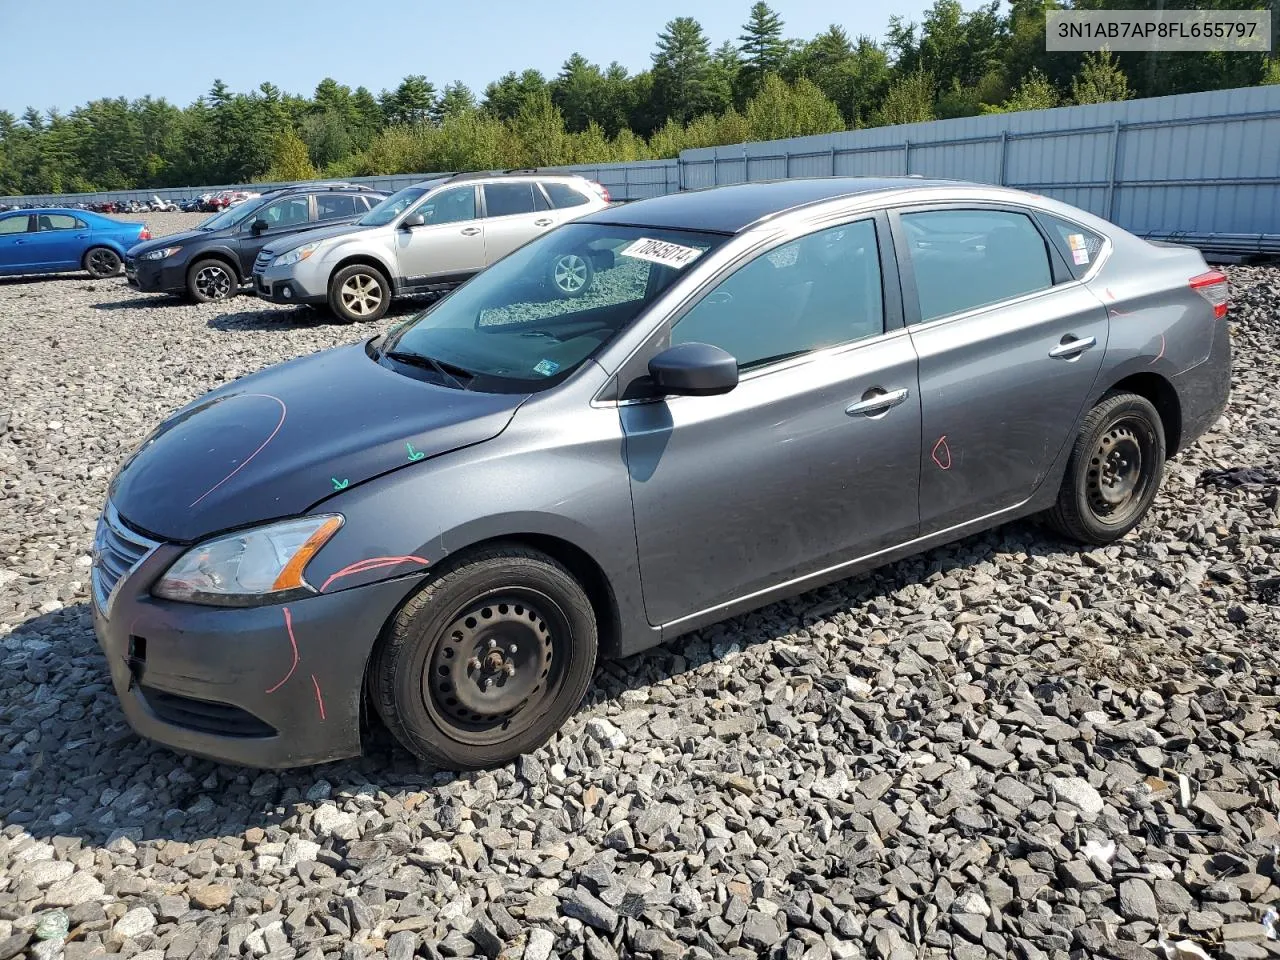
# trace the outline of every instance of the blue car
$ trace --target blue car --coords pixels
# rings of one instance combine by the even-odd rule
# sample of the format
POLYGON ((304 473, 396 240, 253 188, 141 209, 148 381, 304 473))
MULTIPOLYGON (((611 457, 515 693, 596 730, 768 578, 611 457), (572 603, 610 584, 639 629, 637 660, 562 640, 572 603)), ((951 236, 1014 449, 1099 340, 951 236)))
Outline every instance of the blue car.
POLYGON ((0 212, 0 275, 41 274, 86 270, 97 279, 112 277, 121 273, 125 251, 140 241, 151 239, 151 234, 143 223, 117 221, 86 210, 61 208, 0 212))

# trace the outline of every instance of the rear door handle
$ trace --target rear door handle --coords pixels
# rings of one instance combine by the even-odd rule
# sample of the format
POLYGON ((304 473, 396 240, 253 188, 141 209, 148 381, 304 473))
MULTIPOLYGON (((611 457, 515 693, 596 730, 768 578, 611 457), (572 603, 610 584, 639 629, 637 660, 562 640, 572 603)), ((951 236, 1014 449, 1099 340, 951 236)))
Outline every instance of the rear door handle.
POLYGON ((550 218, 540 218, 534 221, 534 223, 537 226, 542 227, 551 225, 554 221, 550 218))
POLYGON ((1049 351, 1048 357, 1058 359, 1070 359, 1095 345, 1097 341, 1093 336, 1077 339, 1064 339, 1059 345, 1049 351))
POLYGON ((909 392, 907 388, 902 388, 887 392, 878 387, 870 388, 859 401, 854 403, 847 407, 845 412, 850 415, 872 415, 885 412, 901 403, 907 399, 909 392))
POLYGON ((482 231, 477 227, 468 227, 461 230, 461 234, 464 236, 473 236, 477 235, 482 231))

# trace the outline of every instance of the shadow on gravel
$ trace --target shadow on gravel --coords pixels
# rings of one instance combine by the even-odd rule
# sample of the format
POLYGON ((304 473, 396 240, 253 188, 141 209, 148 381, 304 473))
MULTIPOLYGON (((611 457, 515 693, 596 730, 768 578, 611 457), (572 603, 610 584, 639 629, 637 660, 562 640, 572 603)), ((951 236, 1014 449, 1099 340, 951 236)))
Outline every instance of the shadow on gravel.
MULTIPOLYGON (((0 754, 0 769, 10 773, 9 787, 0 797, 0 825, 17 825, 40 838, 78 836, 87 844, 102 844, 122 829, 135 839, 193 841, 242 833, 246 828, 279 825, 298 814, 298 805, 364 789, 386 792, 403 803, 430 803, 429 792, 459 778, 478 779, 486 772, 458 774, 426 768, 392 740, 378 721, 366 722, 365 757, 308 768, 269 772, 228 766, 176 753, 135 735, 125 720, 108 678, 107 666, 95 638, 88 604, 79 603, 22 622, 5 641, 2 666, 7 676, 0 693, 0 743, 27 744, 25 751, 0 754), (41 692, 14 692, 19 684, 35 684, 41 692)), ((579 713, 619 697, 627 690, 659 684, 739 650, 792 635, 838 611, 873 603, 904 586, 975 564, 1005 551, 1047 557, 1072 549, 1028 521, 1021 521, 858 577, 836 583, 731 619, 629 658, 601 662, 579 713)), ((779 670, 791 670, 807 662, 801 639, 773 655, 779 670)), ((572 718, 567 736, 584 735, 572 718)))
POLYGON ((41 284, 52 282, 74 282, 87 283, 110 282, 108 281, 95 281, 84 273, 68 273, 66 274, 46 274, 24 275, 0 277, 0 286, 41 284))
POLYGON ((139 294, 136 298, 112 302, 92 304, 93 309, 108 311, 123 310, 131 310, 181 306, 187 303, 180 297, 176 296, 152 294, 139 294))
MULTIPOLYGON (((210 319, 207 324, 212 329, 227 332, 234 332, 328 327, 360 329, 363 324, 348 324, 340 320, 325 307, 296 306, 292 307, 279 307, 223 314, 210 319)), ((433 302, 414 299, 395 301, 383 319, 409 315, 420 311, 433 302)))

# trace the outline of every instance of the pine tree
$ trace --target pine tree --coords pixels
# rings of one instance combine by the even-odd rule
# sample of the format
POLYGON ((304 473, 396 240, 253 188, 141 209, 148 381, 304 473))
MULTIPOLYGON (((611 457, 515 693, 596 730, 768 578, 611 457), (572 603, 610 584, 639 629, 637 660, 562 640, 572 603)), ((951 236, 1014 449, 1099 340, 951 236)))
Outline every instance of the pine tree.
POLYGON ((674 119, 683 124, 706 110, 709 91, 708 84, 711 65, 708 42, 700 24, 693 17, 678 17, 666 24, 658 39, 658 46, 653 56, 653 100, 657 116, 674 119))
POLYGON ((757 92, 768 74, 780 72, 788 49, 783 37, 784 24, 781 17, 762 0, 758 0, 752 6, 748 22, 743 27, 743 33, 739 38, 742 57, 742 67, 736 92, 738 102, 744 102, 757 92))
POLYGON ((1126 77, 1109 50, 1105 49, 1099 52, 1086 54, 1080 71, 1071 81, 1071 102, 1078 104, 1093 104, 1127 100, 1131 95, 1126 77))
POLYGON ((432 119, 440 126, 450 117, 472 112, 476 109, 476 101, 473 93, 465 84, 459 81, 445 86, 440 97, 433 108, 432 119))

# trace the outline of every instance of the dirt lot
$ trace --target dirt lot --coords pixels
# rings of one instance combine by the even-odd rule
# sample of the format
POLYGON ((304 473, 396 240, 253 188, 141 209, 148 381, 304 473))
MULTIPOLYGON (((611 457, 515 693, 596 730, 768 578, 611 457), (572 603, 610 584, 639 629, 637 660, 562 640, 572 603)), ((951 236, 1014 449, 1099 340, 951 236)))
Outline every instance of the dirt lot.
MULTIPOLYGON (((1267 908, 1280 904, 1280 602, 1276 472, 1280 467, 1280 268, 1233 268, 1236 368, 1232 407, 1213 433, 1172 463, 1153 515, 1120 546, 1082 553, 1031 523, 1016 524, 717 626, 642 656, 601 666, 588 701, 551 745, 506 770, 462 776, 419 770, 406 754, 379 741, 366 759, 286 774, 260 774, 179 756, 134 737, 118 709, 90 628, 88 550, 108 479, 121 459, 166 412, 221 383, 278 361, 370 335, 376 326, 339 326, 322 313, 270 306, 246 296, 202 307, 83 277, 0 280, 0 811, 0 960, 26 950, 41 960, 84 960, 103 952, 161 960, 265 957, 269 960, 406 960, 418 956, 593 957, 837 957, 1158 955, 1160 939, 1190 939, 1225 957, 1280 956, 1267 908), (1204 469, 1270 466, 1272 473, 1231 489, 1197 485, 1204 469), (69 941, 30 939, 39 921, 77 930, 69 941)), ((175 232, 201 217, 143 214, 154 233, 175 232)))

